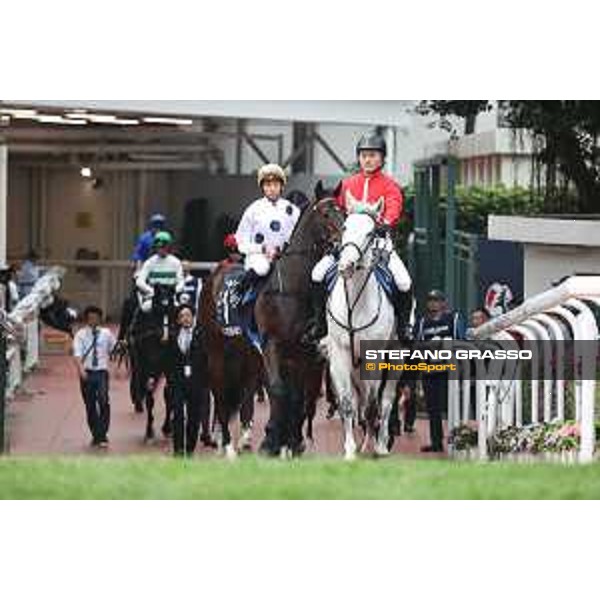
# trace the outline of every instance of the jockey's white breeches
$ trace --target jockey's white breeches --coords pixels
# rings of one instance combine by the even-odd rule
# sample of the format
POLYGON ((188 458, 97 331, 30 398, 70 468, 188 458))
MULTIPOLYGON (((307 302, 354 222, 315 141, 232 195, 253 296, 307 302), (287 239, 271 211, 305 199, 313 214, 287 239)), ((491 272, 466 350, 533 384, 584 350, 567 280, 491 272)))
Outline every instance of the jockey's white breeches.
POLYGON ((271 263, 267 257, 267 256, 261 253, 254 253, 246 255, 245 260, 244 266, 246 271, 252 270, 260 277, 265 277, 269 274, 271 267, 271 263))
MULTIPOLYGON (((375 241, 376 247, 381 247, 389 253, 389 260, 388 265, 398 289, 402 292, 406 292, 410 290, 412 286, 412 280, 410 275, 403 262, 394 249, 391 239, 381 238, 375 241)), ((313 270, 312 275, 313 282, 318 283, 322 283, 328 270, 337 262, 333 255, 329 254, 319 261, 313 270)))
POLYGON ((316 283, 321 283, 324 281, 326 273, 332 268, 336 261, 332 254, 327 254, 316 264, 312 272, 312 281, 316 283))
POLYGON ((138 290, 138 301, 140 308, 143 313, 148 314, 152 311, 153 303, 153 294, 146 295, 142 294, 142 292, 138 290))

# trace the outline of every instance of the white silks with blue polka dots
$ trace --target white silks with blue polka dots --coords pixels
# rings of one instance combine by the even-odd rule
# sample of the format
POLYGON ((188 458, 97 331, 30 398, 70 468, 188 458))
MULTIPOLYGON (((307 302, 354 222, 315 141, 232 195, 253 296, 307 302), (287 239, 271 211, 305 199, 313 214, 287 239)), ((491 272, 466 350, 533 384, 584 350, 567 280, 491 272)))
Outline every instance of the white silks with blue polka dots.
POLYGON ((267 274, 270 268, 270 262, 266 255, 282 249, 288 243, 300 216, 300 212, 298 208, 286 199, 281 198, 274 202, 264 197, 252 203, 245 212, 236 233, 236 237, 240 252, 246 256, 246 269, 252 268, 259 275, 263 276, 267 274))

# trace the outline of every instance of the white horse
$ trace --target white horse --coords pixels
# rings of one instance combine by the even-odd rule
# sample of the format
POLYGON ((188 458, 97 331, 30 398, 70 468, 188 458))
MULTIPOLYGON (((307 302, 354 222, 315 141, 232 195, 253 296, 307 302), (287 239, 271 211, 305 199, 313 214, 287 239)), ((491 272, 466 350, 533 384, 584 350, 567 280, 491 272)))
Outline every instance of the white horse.
POLYGON ((393 405, 395 389, 394 382, 360 381, 360 340, 379 340, 386 341, 396 339, 395 316, 393 306, 376 280, 374 269, 377 259, 375 231, 377 218, 384 205, 381 200, 376 206, 353 202, 349 208, 353 213, 348 216, 343 229, 339 263, 339 276, 328 303, 328 327, 329 335, 325 343, 329 359, 332 378, 338 397, 340 414, 344 431, 344 455, 347 460, 355 460, 357 447, 353 430, 358 423, 366 424, 366 433, 361 452, 366 452, 371 439, 375 440, 375 455, 380 456, 388 455, 389 420, 393 405))

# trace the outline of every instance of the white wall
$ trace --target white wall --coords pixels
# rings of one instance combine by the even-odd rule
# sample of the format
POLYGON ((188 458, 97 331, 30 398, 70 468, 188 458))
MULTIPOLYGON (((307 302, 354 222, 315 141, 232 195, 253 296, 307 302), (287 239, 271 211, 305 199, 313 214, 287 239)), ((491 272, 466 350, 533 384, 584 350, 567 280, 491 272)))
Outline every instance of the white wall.
POLYGON ((524 258, 525 264, 524 275, 525 279, 524 292, 527 298, 545 291, 552 287, 552 283, 566 276, 577 274, 600 274, 600 248, 569 246, 549 246, 526 244, 524 248, 524 258))

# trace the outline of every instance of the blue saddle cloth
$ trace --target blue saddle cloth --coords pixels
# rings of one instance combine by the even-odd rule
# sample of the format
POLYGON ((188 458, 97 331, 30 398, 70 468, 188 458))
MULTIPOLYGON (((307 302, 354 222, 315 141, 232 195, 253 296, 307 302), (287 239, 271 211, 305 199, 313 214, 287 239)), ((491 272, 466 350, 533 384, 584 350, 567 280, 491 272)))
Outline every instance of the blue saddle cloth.
MULTIPOLYGON (((400 292, 396 284, 387 262, 381 261, 377 265, 374 271, 375 276, 377 281, 393 305, 395 305, 396 299, 400 292)), ((339 277, 337 261, 327 272, 324 280, 327 291, 330 296, 339 277)))
POLYGON ((226 274, 224 278, 223 288, 220 293, 217 303, 217 320, 226 336, 233 337, 242 335, 261 353, 264 347, 264 341, 260 335, 254 316, 254 307, 258 294, 258 289, 251 289, 242 295, 239 291, 239 285, 245 274, 243 266, 226 274))

